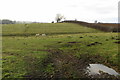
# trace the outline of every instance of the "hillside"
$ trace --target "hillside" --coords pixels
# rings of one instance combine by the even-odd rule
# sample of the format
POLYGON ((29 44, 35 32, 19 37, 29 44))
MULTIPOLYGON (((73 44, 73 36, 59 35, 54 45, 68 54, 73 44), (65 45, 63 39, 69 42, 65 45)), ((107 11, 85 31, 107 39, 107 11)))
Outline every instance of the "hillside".
POLYGON ((101 32, 101 31, 94 29, 85 27, 77 24, 71 23, 34 23, 32 24, 6 24, 2 26, 3 30, 2 28, 3 32, 2 30, 3 34, 3 36, 6 35, 15 35, 13 36, 18 35, 23 35, 21 36, 28 35, 34 35, 38 33, 41 34, 45 33, 46 34, 65 34, 80 33, 86 33, 97 32, 101 32))

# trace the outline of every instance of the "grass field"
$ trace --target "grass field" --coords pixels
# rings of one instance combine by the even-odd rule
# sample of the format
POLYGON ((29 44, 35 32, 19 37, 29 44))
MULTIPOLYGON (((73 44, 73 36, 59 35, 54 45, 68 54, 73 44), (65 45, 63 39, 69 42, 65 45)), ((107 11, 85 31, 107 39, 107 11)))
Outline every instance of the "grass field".
POLYGON ((120 44, 118 33, 107 33, 99 31, 94 29, 81 26, 76 24, 68 23, 46 23, 48 24, 43 23, 41 24, 29 24, 27 25, 23 24, 19 24, 3 25, 3 54, 2 53, 3 59, 2 57, 3 65, 3 78, 59 78, 80 78, 87 77, 81 69, 82 68, 84 69, 86 64, 95 63, 105 64, 106 65, 113 68, 114 69, 118 72, 120 72, 119 66, 120 68, 119 60, 118 47, 120 44), (44 36, 35 37, 36 32, 41 34, 44 33, 48 35, 44 36), (23 36, 27 34, 29 36, 23 36), (17 35, 15 36, 10 36, 12 35, 17 35))
POLYGON ((38 24, 40 23, 36 24, 32 23, 34 24, 10 24, 6 25, 8 24, 3 25, 2 29, 3 27, 3 35, 18 35, 16 36, 23 35, 21 36, 28 35, 34 35, 38 33, 41 34, 45 33, 48 34, 64 34, 69 33, 67 34, 72 33, 80 33, 84 32, 82 33, 89 32, 100 32, 100 31, 93 29, 81 26, 77 24, 69 23, 51 23, 53 24, 49 23, 44 23, 38 24))

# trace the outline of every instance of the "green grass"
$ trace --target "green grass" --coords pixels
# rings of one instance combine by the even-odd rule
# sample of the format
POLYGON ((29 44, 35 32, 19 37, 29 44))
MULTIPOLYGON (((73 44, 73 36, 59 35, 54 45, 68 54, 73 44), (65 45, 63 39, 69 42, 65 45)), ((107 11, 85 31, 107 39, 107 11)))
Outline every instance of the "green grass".
MULTIPOLYGON (((3 77, 8 77, 15 78, 20 77, 26 74, 28 73, 26 72, 28 72, 32 69, 28 69, 31 68, 31 67, 36 65, 33 65, 38 63, 41 64, 45 57, 47 57, 48 53, 46 52, 33 50, 36 49, 40 49, 44 48, 45 43, 48 42, 47 40, 44 44, 43 42, 45 41, 42 39, 40 40, 36 38, 35 39, 30 37, 31 38, 17 37, 13 38, 9 37, 5 37, 5 39, 3 36, 3 63, 4 61, 3 66, 3 77), (36 61, 37 60, 39 61, 36 61)), ((35 69, 38 67, 33 68, 35 69)), ((40 65, 39 66, 40 68, 40 65)))
POLYGON ((45 67, 40 67, 40 64, 41 66, 43 60, 48 58, 46 56, 51 54, 45 51, 38 51, 36 50, 43 49, 51 49, 49 48, 55 49, 57 48, 69 53, 73 52, 73 54, 79 58, 81 54, 85 54, 86 53, 91 55, 98 54, 102 56, 110 63, 116 66, 117 66, 118 62, 117 53, 118 55, 118 44, 114 43, 117 40, 112 40, 111 37, 116 37, 117 39, 117 33, 95 33, 97 34, 91 33, 87 34, 86 32, 86 34, 82 34, 60 35, 51 36, 41 37, 3 37, 3 73, 3 77, 10 77, 15 78, 23 76, 31 72, 31 67, 36 65, 36 67, 32 67, 35 69, 39 71, 39 73, 42 68, 44 68, 47 69, 44 71, 51 72, 53 69, 49 63, 48 66, 46 68, 45 67), (100 44, 93 46, 89 47, 85 45, 92 43, 97 41, 102 43, 102 45, 100 44), (72 44, 72 46, 67 45, 65 45, 69 43, 67 42, 71 42, 73 41, 78 42, 82 42, 78 44, 72 44), (80 49, 80 51, 72 51, 73 49, 77 49, 76 48, 80 49), (59 41, 63 42, 59 44, 58 43, 59 41), (107 39, 109 39, 109 41, 104 41, 107 39), (82 36, 84 38, 79 38, 82 36), (41 68, 37 68, 38 66, 41 68), (92 37, 92 38, 90 37, 91 35, 92 37), (96 37, 97 35, 97 39, 96 37), (69 37, 70 36, 72 37, 69 37))
MULTIPOLYGON (((59 23, 49 24, 51 23, 46 24, 42 23, 44 24, 28 24, 29 28, 24 33, 25 28, 24 24, 17 24, 3 25, 3 35, 17 35, 15 36, 3 36, 3 41, 2 45, 3 49, 3 55, 2 53, 3 59, 2 57, 3 65, 3 78, 21 78, 25 76, 34 75, 32 76, 36 77, 40 76, 45 77, 48 75, 53 75, 54 73, 54 68, 53 64, 55 63, 51 63, 52 53, 46 50, 48 50, 53 49, 51 50, 56 50, 58 49, 63 51, 63 53, 65 53, 69 54, 69 53, 78 58, 83 58, 82 54, 92 55, 92 56, 96 55, 100 55, 103 59, 104 60, 100 60, 99 58, 95 60, 99 63, 101 63, 112 67, 116 70, 119 71, 118 58, 118 47, 120 44, 113 43, 120 40, 116 40, 118 37, 118 33, 103 33, 100 31, 93 29, 80 26, 76 24, 63 23, 59 23), (27 37, 23 36, 19 36, 19 34, 23 35, 27 34, 26 33, 30 35, 32 34, 39 33, 55 34, 56 35, 38 36, 40 37, 30 36, 27 37), (88 45, 95 42, 103 43, 90 46, 86 46, 88 45), (80 42, 78 43, 68 43, 70 42, 80 42), (71 34, 73 33, 81 33, 79 34, 71 34), (60 34, 62 33, 68 33, 66 34, 60 34), (111 38, 114 37, 114 39, 111 38), (108 40, 108 41, 105 40, 109 39, 108 40), (84 38, 79 38, 82 37, 84 38)), ((85 57, 85 59, 90 59, 85 57)))
POLYGON ((38 33, 41 34, 45 33, 46 34, 63 34, 76 33, 80 33, 84 32, 82 33, 89 32, 101 32, 95 29, 88 28, 83 26, 77 25, 79 24, 67 23, 51 23, 53 24, 49 23, 40 23, 36 24, 32 23, 34 24, 27 24, 29 25, 21 24, 8 24, 8 25, 6 24, 2 26, 3 30, 2 33, 3 31, 3 35, 18 35, 16 36, 21 35, 34 35, 38 33))

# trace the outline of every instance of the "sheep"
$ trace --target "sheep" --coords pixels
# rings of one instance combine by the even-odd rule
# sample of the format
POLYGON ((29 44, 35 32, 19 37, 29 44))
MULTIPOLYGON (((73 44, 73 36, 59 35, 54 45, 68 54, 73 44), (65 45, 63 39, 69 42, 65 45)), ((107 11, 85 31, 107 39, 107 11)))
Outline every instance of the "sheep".
POLYGON ((42 34, 42 36, 46 36, 46 34, 42 34))
POLYGON ((41 35, 42 36, 46 36, 46 34, 38 34, 38 32, 35 36, 37 37, 41 35))
POLYGON ((35 36, 38 37, 36 36, 40 36, 40 34, 36 34, 35 36))

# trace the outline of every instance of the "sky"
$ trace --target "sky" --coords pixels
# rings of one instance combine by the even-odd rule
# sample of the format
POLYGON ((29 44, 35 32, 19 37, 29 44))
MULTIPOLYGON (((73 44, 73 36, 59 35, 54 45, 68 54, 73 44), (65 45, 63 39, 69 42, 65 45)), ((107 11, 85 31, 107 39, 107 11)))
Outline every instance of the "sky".
POLYGON ((27 21, 46 22, 50 22, 55 21, 56 14, 60 14, 64 16, 66 19, 67 20, 73 20, 77 19, 78 21, 93 22, 96 20, 99 22, 110 23, 117 23, 118 21, 118 4, 119 0, 0 0, 0 19, 7 19, 19 21, 27 21))

